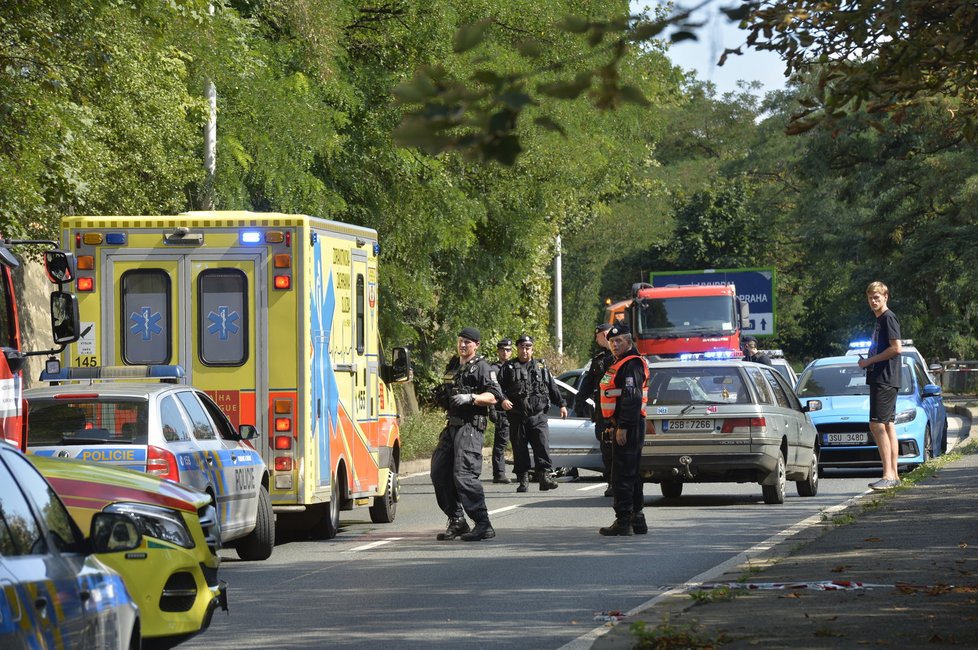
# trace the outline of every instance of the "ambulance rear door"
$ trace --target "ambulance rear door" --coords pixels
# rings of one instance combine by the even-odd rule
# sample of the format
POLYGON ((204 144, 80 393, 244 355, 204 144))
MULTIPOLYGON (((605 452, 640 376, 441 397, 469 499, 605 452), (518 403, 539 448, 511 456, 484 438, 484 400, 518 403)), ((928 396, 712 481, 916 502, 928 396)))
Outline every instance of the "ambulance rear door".
POLYGON ((251 441, 262 455, 267 458, 267 409, 257 407, 267 403, 267 383, 259 369, 267 367, 266 347, 255 344, 267 336, 266 307, 264 300, 264 250, 256 248, 239 252, 167 249, 127 249, 105 250, 101 288, 102 298, 101 331, 90 332, 87 337, 98 337, 102 353, 97 365, 179 364, 186 370, 186 383, 207 392, 228 416, 234 426, 253 424, 264 434, 251 441))

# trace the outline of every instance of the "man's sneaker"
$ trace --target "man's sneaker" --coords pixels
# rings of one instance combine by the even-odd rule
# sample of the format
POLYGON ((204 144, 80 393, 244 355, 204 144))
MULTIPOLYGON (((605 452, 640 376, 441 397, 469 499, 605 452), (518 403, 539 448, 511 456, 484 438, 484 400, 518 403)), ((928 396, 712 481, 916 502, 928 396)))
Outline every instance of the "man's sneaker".
POLYGON ((897 487, 902 482, 898 479, 895 480, 891 479, 881 479, 877 481, 869 484, 870 489, 877 491, 883 491, 897 487))
POLYGON ((648 534, 648 527, 644 513, 639 512, 633 514, 631 523, 633 532, 636 534, 648 534))
POLYGON ((449 518, 446 531, 437 535, 436 539, 439 541, 450 541, 470 531, 470 527, 467 521, 464 517, 455 519, 449 518))
POLYGON ((460 537, 462 541, 478 541, 486 539, 491 539, 495 537, 495 532, 488 520, 477 523, 472 531, 464 533, 460 537))
POLYGON ((507 484, 511 483, 510 479, 506 475, 502 474, 500 475, 496 475, 493 479, 493 483, 503 484, 507 484))
POLYGON ((632 523, 630 515, 625 517, 618 517, 610 526, 600 528, 599 533, 604 536, 632 536, 633 534, 632 523))

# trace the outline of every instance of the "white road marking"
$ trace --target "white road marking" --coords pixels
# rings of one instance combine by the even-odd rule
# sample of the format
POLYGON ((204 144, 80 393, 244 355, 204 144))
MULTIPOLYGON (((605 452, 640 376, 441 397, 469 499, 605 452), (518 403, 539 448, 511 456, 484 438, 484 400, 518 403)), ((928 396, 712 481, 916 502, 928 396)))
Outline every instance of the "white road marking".
POLYGON ((497 514, 518 508, 521 505, 517 504, 515 505, 511 505, 496 509, 488 512, 489 515, 493 515, 497 514))
POLYGON ((391 543, 403 539, 399 537, 390 538, 373 542, 357 547, 348 550, 347 552, 356 552, 361 551, 368 550, 391 543))
POLYGON ((594 490, 607 488, 607 483, 597 483, 599 484, 585 486, 585 487, 576 488, 577 491, 582 491, 582 492, 594 490))

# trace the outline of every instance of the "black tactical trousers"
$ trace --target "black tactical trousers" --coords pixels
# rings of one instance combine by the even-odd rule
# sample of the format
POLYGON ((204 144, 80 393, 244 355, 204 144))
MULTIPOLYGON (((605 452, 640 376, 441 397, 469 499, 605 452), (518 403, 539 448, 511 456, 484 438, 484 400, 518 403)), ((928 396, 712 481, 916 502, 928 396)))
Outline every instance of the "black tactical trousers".
POLYGON ((492 457, 492 464, 494 477, 504 476, 506 472, 505 459, 505 450, 510 438, 510 430, 509 419, 501 412, 495 424, 492 457))
POLYGON ((483 487, 479 479, 482 466, 482 458, 483 432, 470 422, 458 426, 449 425, 441 432, 438 445, 432 455, 430 475, 439 508, 450 518, 462 518, 463 512, 477 523, 488 519, 483 487))
POLYGON ((601 453, 603 468, 603 478, 610 483, 612 460, 613 451, 610 439, 611 433, 606 434, 605 429, 610 425, 607 421, 603 419, 599 413, 595 417, 595 435, 599 443, 599 448, 601 453))
POLYGON ((528 472, 530 467, 530 455, 528 447, 532 448, 535 469, 548 472, 552 470, 552 462, 549 453, 549 430, 546 413, 525 417, 510 410, 510 435, 512 442, 514 461, 514 469, 517 475, 528 472))
POLYGON ((614 509, 617 517, 622 518, 642 511, 644 504, 643 483, 639 475, 640 459, 645 436, 645 420, 641 421, 627 430, 626 445, 620 445, 614 442, 612 446, 612 459, 611 484, 614 494, 614 509))

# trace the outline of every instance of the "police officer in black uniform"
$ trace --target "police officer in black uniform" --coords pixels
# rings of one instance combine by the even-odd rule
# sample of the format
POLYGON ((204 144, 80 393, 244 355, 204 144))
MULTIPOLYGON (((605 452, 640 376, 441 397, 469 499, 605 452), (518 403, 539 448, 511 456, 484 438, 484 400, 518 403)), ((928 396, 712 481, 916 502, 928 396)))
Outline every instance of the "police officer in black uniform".
POLYGON ((556 489, 558 485, 552 474, 552 463, 549 453, 549 431, 547 413, 551 403, 559 404, 561 418, 567 418, 567 408, 551 374, 542 361, 533 359, 533 338, 524 333, 517 341, 517 358, 509 360, 502 368, 500 379, 503 395, 502 405, 509 418, 515 469, 519 484, 516 492, 526 492, 528 488, 528 476, 530 460, 527 444, 532 446, 540 490, 556 489))
MULTIPOLYGON (((490 409, 489 416, 494 425, 494 432, 492 458, 493 474, 493 483, 510 484, 510 479, 506 476, 505 455, 506 446, 509 441, 510 433, 509 420, 502 408, 501 401, 490 409)), ((512 357, 513 341, 507 337, 497 342, 497 361, 491 364, 491 368, 496 372, 497 379, 500 375, 502 366, 512 357)))
POLYGON ((437 535, 438 540, 451 540, 476 541, 495 537, 495 532, 490 523, 482 485, 479 479, 482 466, 482 450, 489 411, 502 397, 495 373, 485 359, 477 353, 481 336, 477 328, 465 327, 458 334, 458 355, 449 362, 442 385, 436 397, 439 405, 446 409, 448 421, 440 435, 438 444, 432 456, 430 474, 438 505, 448 517, 446 532, 437 535), (475 526, 471 530, 464 514, 473 519, 475 526))
POLYGON ((645 436, 645 406, 648 383, 648 366, 633 344, 629 328, 621 323, 610 328, 607 335, 615 360, 605 373, 600 385, 600 405, 603 415, 613 431, 612 485, 614 493, 615 522, 598 530, 602 536, 622 536, 647 533, 648 528, 643 511, 644 501, 642 480, 639 474, 641 454, 645 436))
POLYGON ((742 349, 744 353, 743 361, 759 363, 770 366, 774 366, 771 360, 767 355, 758 352, 758 340, 753 336, 747 335, 742 338, 741 343, 742 349))
POLYGON ((595 342, 600 351, 592 357, 585 369, 578 387, 574 405, 575 415, 579 417, 589 413, 595 425, 595 435, 599 443, 604 467, 603 477, 609 483, 605 493, 606 498, 614 495, 610 482, 612 455, 612 447, 610 438, 604 435, 606 426, 601 415, 599 393, 599 384, 602 377, 613 362, 614 356, 610 351, 606 333, 612 326, 608 323, 602 323, 595 328, 595 342), (586 403, 588 398, 592 400, 593 406, 586 403))

